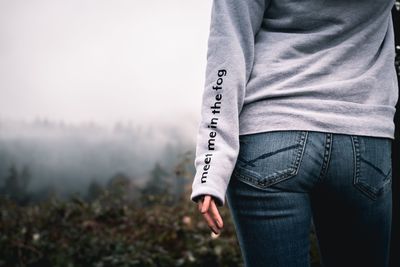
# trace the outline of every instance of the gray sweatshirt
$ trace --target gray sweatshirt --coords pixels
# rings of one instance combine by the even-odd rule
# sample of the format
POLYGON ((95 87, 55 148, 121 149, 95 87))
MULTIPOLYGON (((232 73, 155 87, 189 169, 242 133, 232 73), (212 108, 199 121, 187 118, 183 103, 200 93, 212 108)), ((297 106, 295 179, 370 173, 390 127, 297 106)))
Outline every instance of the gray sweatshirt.
POLYGON ((305 0, 301 1, 287 0, 214 0, 212 5, 205 80, 194 164, 196 169, 190 199, 195 202, 203 195, 212 195, 218 206, 224 206, 226 190, 236 162, 239 150, 239 135, 278 130, 305 130, 394 138, 394 120, 395 108, 398 98, 398 82, 394 64, 395 58, 394 32, 391 11, 396 0, 305 0))

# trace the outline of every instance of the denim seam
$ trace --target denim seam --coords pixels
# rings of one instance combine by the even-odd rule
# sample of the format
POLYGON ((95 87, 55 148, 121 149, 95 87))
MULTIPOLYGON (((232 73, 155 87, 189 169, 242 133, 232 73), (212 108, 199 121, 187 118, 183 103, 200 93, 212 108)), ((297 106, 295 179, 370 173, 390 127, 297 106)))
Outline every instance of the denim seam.
POLYGON ((352 136, 352 140, 354 152, 354 165, 355 167, 353 179, 353 184, 356 188, 360 189, 360 191, 373 200, 376 200, 376 196, 366 188, 363 187, 363 185, 360 185, 359 177, 360 175, 360 159, 359 141, 357 136, 352 136))
POLYGON ((300 137, 301 150, 298 151, 296 166, 296 173, 294 174, 297 174, 299 169, 301 165, 301 163, 304 157, 305 149, 308 137, 308 131, 302 131, 300 137))
POLYGON ((352 136, 353 146, 354 151, 355 169, 353 180, 353 185, 357 188, 368 197, 372 199, 372 200, 376 200, 377 199, 379 194, 384 192, 387 188, 387 184, 391 182, 390 178, 386 180, 381 189, 377 191, 376 189, 360 181, 360 156, 361 158, 359 146, 360 146, 359 138, 356 136, 352 136))
POLYGON ((333 138, 333 134, 331 133, 326 133, 325 144, 324 151, 323 162, 322 166, 318 180, 320 182, 322 181, 326 174, 330 163, 331 153, 332 144, 333 138))

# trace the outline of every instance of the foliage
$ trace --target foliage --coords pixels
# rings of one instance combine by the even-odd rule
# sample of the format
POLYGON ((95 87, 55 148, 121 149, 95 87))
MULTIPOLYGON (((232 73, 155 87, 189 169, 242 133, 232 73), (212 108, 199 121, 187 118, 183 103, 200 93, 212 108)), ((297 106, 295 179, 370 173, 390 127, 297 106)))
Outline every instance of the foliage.
POLYGON ((141 208, 132 203, 127 203, 106 191, 99 198, 89 203, 76 197, 66 202, 62 202, 54 198, 48 201, 31 206, 18 206, 12 201, 5 198, 1 199, 1 215, 0 222, 1 232, 0 247, 2 247, 0 266, 201 266, 205 264, 213 266, 230 266, 236 262, 240 261, 231 226, 227 228, 223 237, 216 239, 211 238, 210 231, 203 221, 194 213, 193 204, 189 206, 186 200, 181 200, 182 205, 168 206, 160 204, 145 208, 141 208))
MULTIPOLYGON (((5 197, 0 198, 0 234, 0 266, 42 266, 67 267, 94 266, 98 267, 133 266, 243 266, 239 247, 229 212, 226 206, 220 210, 225 222, 224 228, 219 236, 215 236, 204 221, 195 204, 188 200, 187 196, 182 196, 178 205, 169 205, 169 195, 148 195, 156 204, 143 206, 133 201, 126 202, 126 197, 116 195, 105 189, 97 198, 87 202, 76 196, 72 197, 69 201, 61 201, 55 197, 43 202, 32 205, 20 206, 10 199, 5 197)), ((317 259, 313 251, 313 262, 317 259)))

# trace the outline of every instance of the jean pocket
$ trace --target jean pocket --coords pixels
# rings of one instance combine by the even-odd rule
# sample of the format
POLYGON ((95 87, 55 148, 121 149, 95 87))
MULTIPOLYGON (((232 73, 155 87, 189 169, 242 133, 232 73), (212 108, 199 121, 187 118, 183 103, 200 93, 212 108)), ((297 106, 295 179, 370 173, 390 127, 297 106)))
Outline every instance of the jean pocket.
POLYGON ((387 191, 391 190, 392 174, 392 140, 389 138, 366 136, 356 136, 352 136, 354 155, 355 168, 353 182, 354 186, 367 196, 373 200, 375 200, 387 191))
POLYGON ((262 132, 251 134, 239 135, 240 148, 233 174, 237 179, 258 188, 262 189, 277 183, 295 176, 298 172, 301 160, 303 156, 308 132, 296 130, 290 130, 286 131, 280 131, 262 132))

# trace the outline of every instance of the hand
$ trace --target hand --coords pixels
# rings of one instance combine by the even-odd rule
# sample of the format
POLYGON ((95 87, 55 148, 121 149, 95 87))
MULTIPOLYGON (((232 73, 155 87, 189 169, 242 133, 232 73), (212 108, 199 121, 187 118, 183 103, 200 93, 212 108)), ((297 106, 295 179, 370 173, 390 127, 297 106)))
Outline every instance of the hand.
POLYGON ((218 209, 214 200, 211 195, 206 195, 198 201, 198 208, 199 210, 202 214, 211 230, 216 234, 219 234, 221 229, 223 228, 223 221, 219 213, 218 209))

